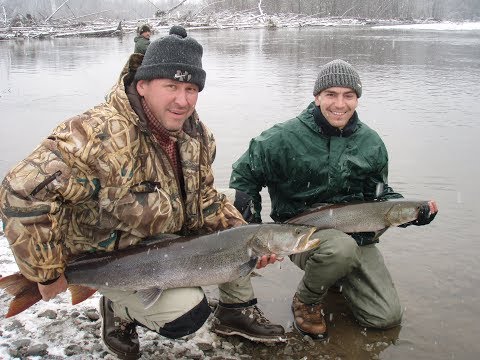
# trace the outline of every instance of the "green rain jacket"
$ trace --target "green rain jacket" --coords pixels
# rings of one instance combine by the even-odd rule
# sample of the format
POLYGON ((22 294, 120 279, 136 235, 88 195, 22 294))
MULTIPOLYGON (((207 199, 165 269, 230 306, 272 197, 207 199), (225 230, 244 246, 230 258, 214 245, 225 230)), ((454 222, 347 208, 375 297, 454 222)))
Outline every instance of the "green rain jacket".
POLYGON ((377 187, 383 183, 383 191, 379 197, 385 199, 403 197, 388 187, 388 155, 384 143, 376 132, 360 121, 355 112, 355 120, 348 135, 326 136, 313 117, 316 106, 313 101, 299 116, 283 123, 277 124, 251 140, 248 150, 233 164, 233 170, 230 181, 230 187, 246 192, 253 197, 256 221, 261 221, 261 188, 267 186, 270 195, 272 210, 270 215, 274 221, 283 222, 318 203, 335 203, 376 199, 377 187))
POLYGON ((150 40, 140 35, 134 38, 135 47, 134 48, 134 53, 146 54, 145 53, 150 43, 150 40))

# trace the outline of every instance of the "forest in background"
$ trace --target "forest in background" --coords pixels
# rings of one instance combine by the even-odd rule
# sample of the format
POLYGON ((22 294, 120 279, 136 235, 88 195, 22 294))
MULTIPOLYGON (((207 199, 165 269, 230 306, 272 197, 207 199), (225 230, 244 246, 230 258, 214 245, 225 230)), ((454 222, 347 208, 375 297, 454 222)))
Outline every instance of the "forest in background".
POLYGON ((162 0, 68 0, 0 0, 0 16, 3 21, 3 26, 7 26, 7 20, 17 17, 29 17, 36 21, 44 21, 51 16, 50 20, 61 19, 86 19, 90 20, 94 17, 99 17, 118 20, 131 20, 140 18, 161 17, 173 11, 177 17, 193 17, 198 14, 210 14, 230 12, 256 12, 261 15, 296 14, 320 17, 334 17, 381 20, 386 20, 390 19, 408 21, 421 20, 451 20, 455 21, 480 19, 480 0, 474 0, 162 0))

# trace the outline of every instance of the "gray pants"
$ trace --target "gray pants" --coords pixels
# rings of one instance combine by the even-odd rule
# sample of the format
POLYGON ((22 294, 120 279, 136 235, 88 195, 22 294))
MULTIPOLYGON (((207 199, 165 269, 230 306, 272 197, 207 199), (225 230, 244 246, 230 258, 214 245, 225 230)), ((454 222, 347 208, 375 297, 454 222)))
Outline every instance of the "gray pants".
POLYGON ((331 229, 321 231, 322 239, 320 247, 308 252, 292 255, 291 260, 300 268, 306 272, 297 289, 298 295, 301 301, 308 304, 321 302, 331 286, 338 283, 342 288, 342 293, 346 299, 355 317, 362 326, 378 328, 389 328, 400 324, 402 316, 402 310, 398 296, 391 277, 384 263, 383 257, 375 245, 358 246, 353 238, 340 231, 331 229))
POLYGON ((98 289, 102 294, 113 302, 113 310, 116 316, 126 320, 139 322, 148 328, 160 333, 164 325, 177 319, 191 310, 203 300, 204 296, 203 290, 198 286, 193 288, 181 288, 164 290, 159 299, 146 310, 137 293, 132 291, 123 291, 106 288, 98 289))
POLYGON ((231 282, 222 284, 218 286, 219 290, 219 299, 222 303, 231 304, 235 304, 244 303, 248 302, 254 298, 254 294, 253 287, 251 281, 250 275, 240 278, 231 282))

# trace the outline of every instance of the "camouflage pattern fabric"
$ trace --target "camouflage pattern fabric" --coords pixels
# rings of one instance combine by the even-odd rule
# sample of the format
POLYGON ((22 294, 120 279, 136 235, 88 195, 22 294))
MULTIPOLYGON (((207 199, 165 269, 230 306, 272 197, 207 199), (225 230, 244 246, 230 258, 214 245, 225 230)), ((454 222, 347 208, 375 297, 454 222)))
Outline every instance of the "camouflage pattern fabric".
POLYGON ((95 251, 110 251, 136 244, 144 238, 162 233, 189 233, 210 232, 245 223, 241 215, 215 188, 212 167, 216 147, 213 135, 198 118, 196 112, 186 121, 184 129, 177 137, 184 180, 184 193, 179 187, 179 182, 168 158, 147 128, 139 97, 133 85, 125 88, 124 81, 129 78, 141 62, 143 55, 133 54, 124 68, 118 81, 106 97, 106 102, 60 124, 34 151, 7 174, 0 188, 0 215, 3 221, 4 231, 21 272, 32 281, 43 282, 57 278, 63 272, 69 256, 95 251))

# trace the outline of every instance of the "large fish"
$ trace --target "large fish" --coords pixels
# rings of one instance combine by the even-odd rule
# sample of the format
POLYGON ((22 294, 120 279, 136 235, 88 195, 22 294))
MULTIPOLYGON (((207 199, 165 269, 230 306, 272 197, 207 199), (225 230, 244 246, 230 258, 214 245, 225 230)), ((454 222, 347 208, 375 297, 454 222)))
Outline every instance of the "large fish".
POLYGON ((428 206, 428 201, 419 201, 400 199, 394 199, 385 201, 358 202, 334 204, 327 204, 313 208, 288 220, 287 223, 292 224, 301 224, 314 226, 318 229, 336 229, 348 233, 371 232, 382 233, 390 227, 402 225, 417 219, 421 207, 428 206))
MULTIPOLYGON (((103 287, 124 290, 137 290, 146 308, 152 305, 160 296, 164 289, 183 287, 202 286, 225 283, 250 273, 255 267, 259 256, 275 253, 280 257, 309 250, 319 246, 320 239, 315 234, 316 228, 311 226, 287 224, 249 224, 207 235, 188 237, 168 236, 155 240, 151 240, 137 246, 111 252, 85 255, 68 263, 65 273, 72 296, 72 304, 76 304, 84 300, 103 287)), ((6 317, 14 316, 37 302, 41 299, 37 284, 28 280, 20 272, 0 279, 0 287, 15 297, 10 304, 6 317)))

